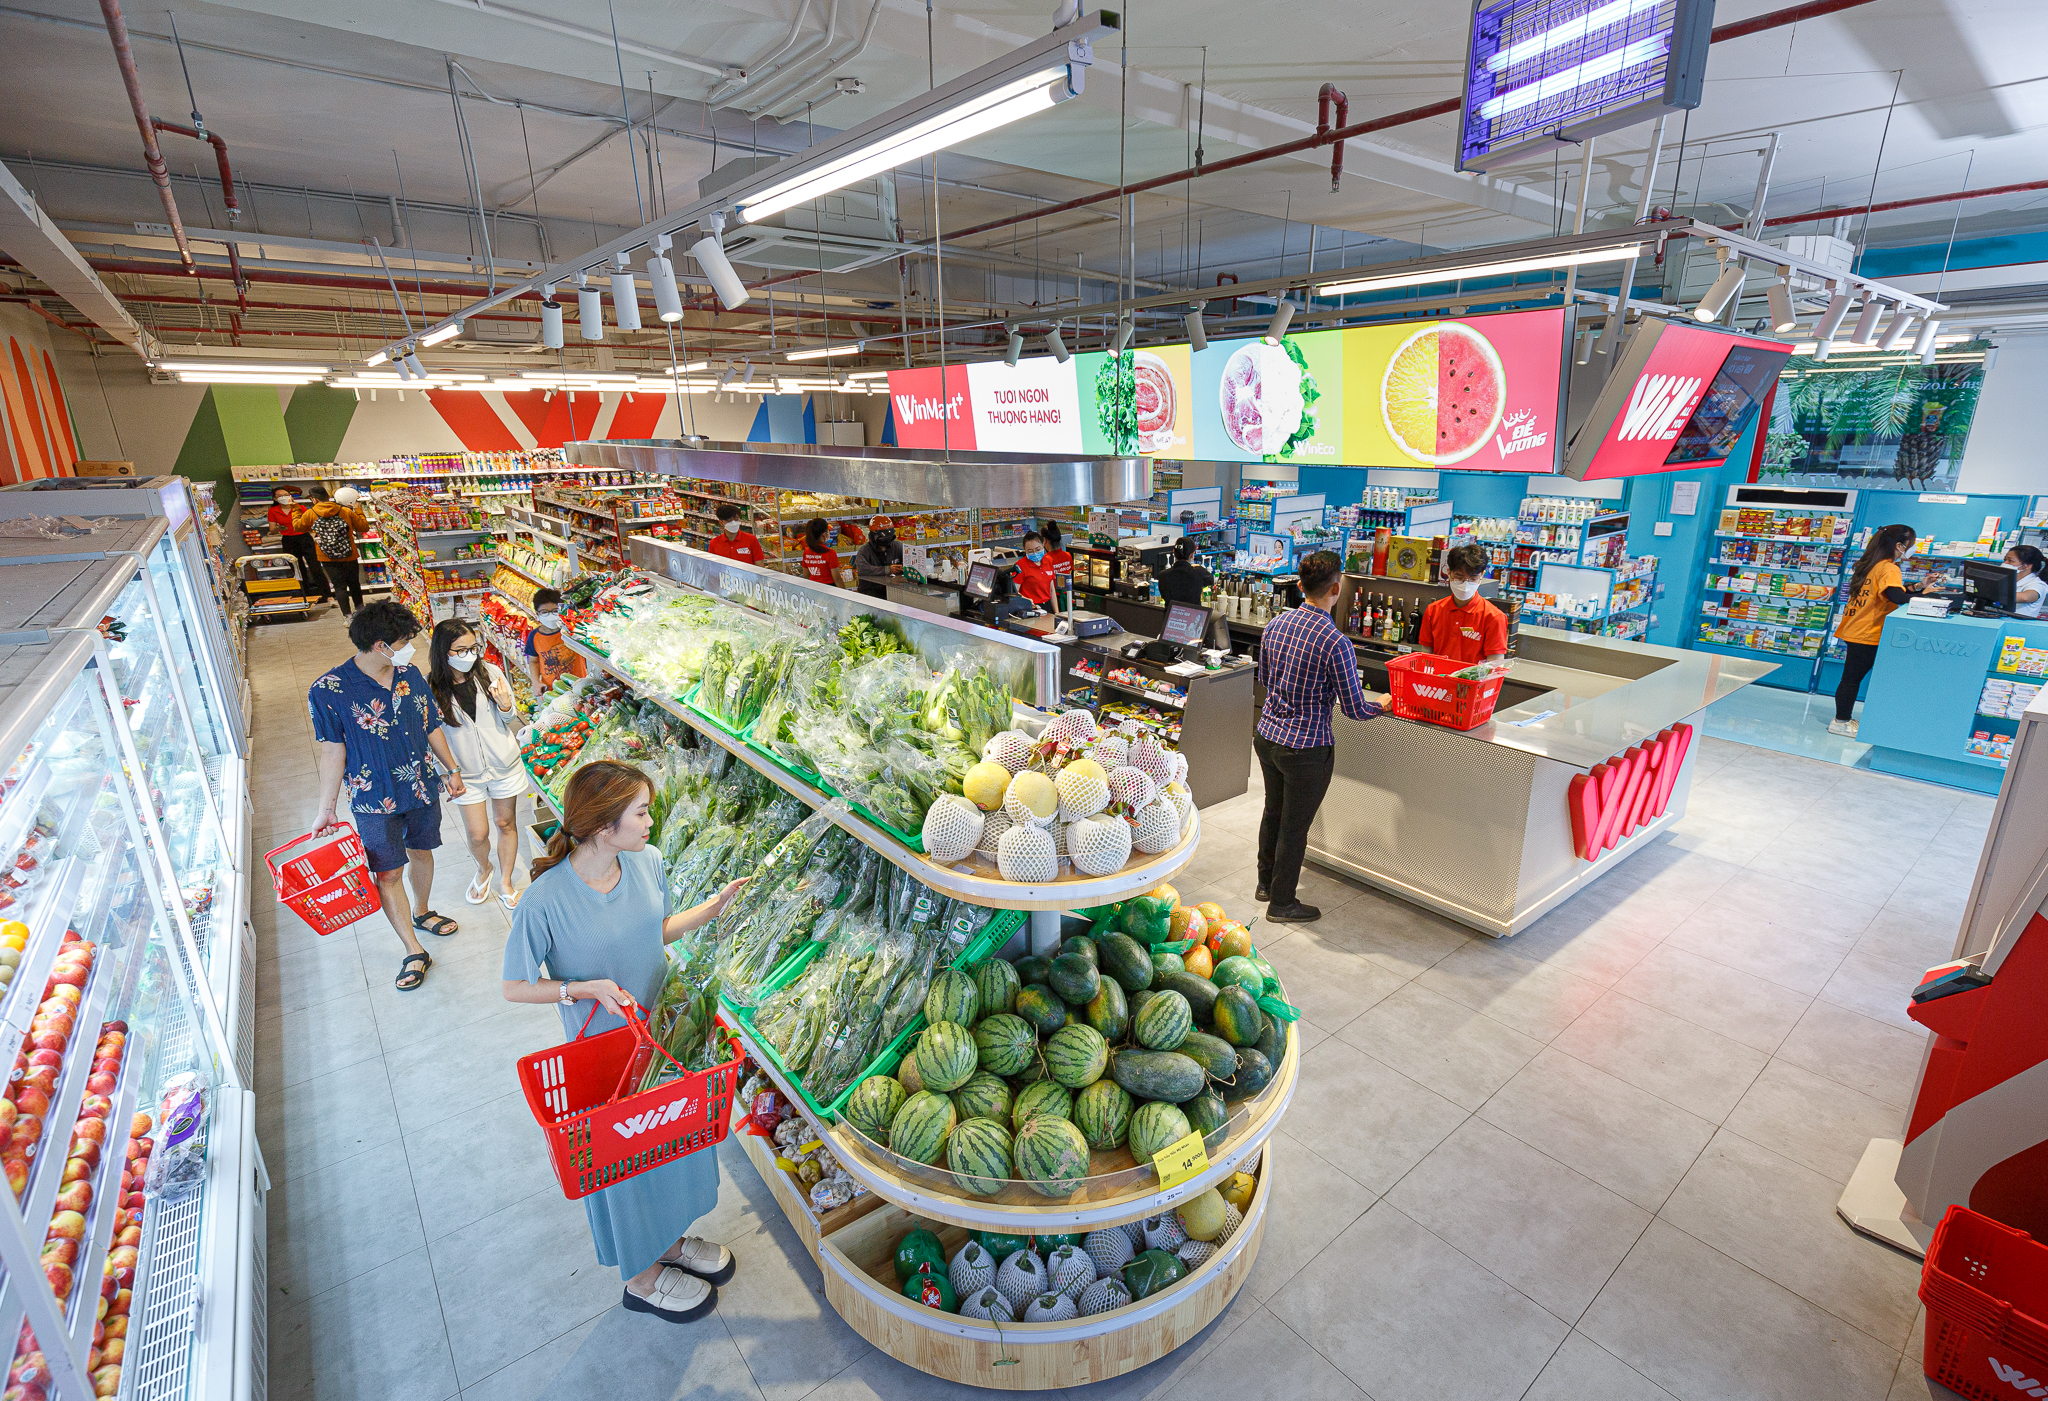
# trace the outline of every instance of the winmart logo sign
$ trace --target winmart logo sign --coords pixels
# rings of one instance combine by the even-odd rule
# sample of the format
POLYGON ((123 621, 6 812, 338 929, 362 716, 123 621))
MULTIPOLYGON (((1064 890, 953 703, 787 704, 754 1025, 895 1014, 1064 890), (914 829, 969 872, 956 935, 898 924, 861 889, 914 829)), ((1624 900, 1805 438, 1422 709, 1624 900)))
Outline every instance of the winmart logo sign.
POLYGON ((629 1117, 612 1125, 622 1138, 631 1139, 642 1133, 677 1119, 690 1112, 693 1107, 693 1101, 689 1095, 683 1095, 662 1107, 629 1117))
POLYGON ((1620 440, 1674 440, 1697 406, 1705 383, 1703 376, 1646 375, 1635 385, 1616 438, 1620 440))
POLYGON ((1694 733, 1692 726, 1681 723, 1570 780, 1567 799, 1576 855, 1591 862, 1664 814, 1694 733))
POLYGON ((965 393, 950 396, 942 401, 935 397, 922 397, 914 394, 900 393, 893 396, 899 425, 913 425, 923 421, 957 421, 961 419, 966 399, 965 393))
POLYGON ((2020 1368, 2008 1366, 1987 1355, 1987 1360, 1995 1375, 2024 1395, 2033 1398, 2048 1398, 2048 1386, 2025 1374, 2020 1368))

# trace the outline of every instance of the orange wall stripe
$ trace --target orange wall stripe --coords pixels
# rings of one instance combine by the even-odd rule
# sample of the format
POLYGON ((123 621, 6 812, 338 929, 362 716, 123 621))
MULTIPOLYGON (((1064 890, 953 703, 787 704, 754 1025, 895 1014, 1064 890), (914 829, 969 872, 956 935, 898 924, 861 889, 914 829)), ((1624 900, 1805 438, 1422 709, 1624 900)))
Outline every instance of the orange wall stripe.
POLYGON ((14 481, 24 481, 42 475, 35 449, 35 440, 27 429, 28 411, 20 383, 7 359, 0 355, 0 396, 4 396, 14 445, 14 481))
POLYGON ((38 452, 31 475, 38 477, 54 475, 51 447, 38 400, 33 378, 17 341, 10 336, 9 345, 17 386, 38 452))
POLYGON ((607 440, 628 440, 645 439, 650 437, 670 396, 656 393, 636 393, 622 399, 616 408, 606 434, 607 440))
POLYGON ((522 447, 483 394, 471 391, 428 390, 428 398, 443 420, 462 442, 466 450, 471 452, 516 451, 522 447))
POLYGON ((49 390, 54 421, 61 431, 58 436, 63 449, 64 467, 68 467, 82 456, 75 431, 68 414, 68 405, 50 351, 44 350, 42 358, 49 390))

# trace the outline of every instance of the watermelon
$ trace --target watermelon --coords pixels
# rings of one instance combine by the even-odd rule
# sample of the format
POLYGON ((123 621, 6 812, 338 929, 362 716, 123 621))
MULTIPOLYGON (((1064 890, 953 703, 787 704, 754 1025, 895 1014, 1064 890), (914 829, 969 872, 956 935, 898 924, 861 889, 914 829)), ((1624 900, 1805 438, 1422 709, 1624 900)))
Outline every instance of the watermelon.
POLYGON ((1092 964, 1099 964, 1099 950, 1095 940, 1085 935, 1063 938, 1055 956, 1073 954, 1083 957, 1092 964))
POLYGON ((1228 1096, 1231 1100, 1241 1099, 1257 1094, 1271 1082, 1275 1071, 1273 1064, 1256 1047, 1245 1047, 1239 1051, 1239 1070, 1228 1096))
POLYGON ((975 980, 966 972, 948 968, 932 976, 924 1006, 924 1014, 929 1024, 952 1023, 967 1027, 973 1026, 980 1017, 980 994, 975 980))
POLYGON ((1184 1277, 1185 1268, 1179 1259, 1169 1252, 1158 1249, 1147 1249, 1123 1267, 1120 1275, 1135 1302, 1170 1287, 1184 1277))
POLYGON ((1162 1101, 1176 1104, 1199 1093, 1207 1082, 1206 1074, 1199 1062, 1177 1052, 1166 1052, 1120 1049, 1111 1056, 1110 1075, 1137 1099, 1162 1101))
POLYGON ((1117 932, 1100 939, 1097 944, 1100 966, 1104 976, 1117 982, 1127 992, 1135 992, 1149 986, 1153 973, 1153 960, 1145 947, 1126 935, 1117 932))
POLYGON ((978 1052, 972 1033, 962 1024, 951 1022, 938 1022, 927 1028, 914 1055, 920 1080, 926 1090, 948 1093, 965 1084, 978 1069, 978 1052))
POLYGON ((1204 1070, 1212 1082, 1227 1084, 1234 1082, 1239 1063, 1239 1051, 1221 1037, 1198 1031, 1191 1031, 1176 1049, 1179 1053, 1196 1061, 1204 1070))
POLYGON ((1228 1117, 1222 1096, 1216 1087, 1212 1085, 1180 1106, 1192 1129, 1201 1132, 1205 1137, 1225 1123, 1228 1117))
POLYGON ((1148 986, 1154 989, 1165 988, 1168 975, 1184 971, 1184 961, 1181 955, 1158 948, 1150 953, 1153 963, 1153 974, 1148 986))
POLYGON ((947 1096, 925 1091, 908 1096, 891 1123, 888 1146, 899 1156, 930 1165, 939 1161, 947 1139, 957 1123, 957 1112, 947 1096))
POLYGON ((942 1312, 953 1313, 957 1308, 956 1297, 948 1275, 939 1269, 921 1271, 907 1278, 902 1285, 902 1294, 913 1301, 942 1312))
POLYGON ((975 980, 982 1014, 990 1015, 1012 1011, 1021 982, 1014 966, 1002 958, 988 958, 974 965, 970 971, 975 980))
POLYGON ((876 1143, 887 1143, 891 1123, 906 1098, 906 1092, 900 1082, 887 1075, 872 1075, 861 1081, 847 1101, 843 1113, 846 1120, 864 1136, 876 1143))
POLYGON ((1160 1151, 1189 1134, 1191 1127, 1185 1114, 1177 1107, 1168 1103, 1152 1102, 1139 1105, 1132 1116, 1128 1131, 1128 1142, 1133 1158, 1141 1164, 1149 1164, 1160 1151))
POLYGON ((1233 956, 1224 958, 1216 964, 1211 979, 1220 987, 1236 986, 1242 988, 1255 997, 1263 990, 1264 976, 1248 957, 1233 956))
POLYGON ((1165 991, 1147 1000, 1142 1013, 1135 1019, 1132 1029, 1133 1038, 1142 1046, 1156 1051, 1171 1051, 1178 1047, 1193 1027, 1192 1013, 1185 997, 1178 992, 1165 991))
POLYGON ((977 1241, 995 1262, 999 1265, 1011 1255, 1029 1246, 1029 1237, 984 1231, 978 1231, 971 1234, 970 1239, 977 1241))
POLYGON ((1070 1089, 1078 1090, 1100 1079, 1107 1066, 1109 1050, 1104 1037, 1092 1027, 1077 1022, 1055 1033, 1047 1044, 1046 1059, 1051 1078, 1060 1085, 1070 1089))
POLYGON ((1042 1114, 1029 1120, 1017 1131, 1013 1149, 1015 1172, 1036 1192, 1047 1197, 1064 1198, 1077 1189, 1086 1178, 1089 1165, 1089 1148, 1079 1129, 1066 1119, 1042 1114))
POLYGON ((971 1194, 987 1196, 1003 1190, 1008 1185, 1011 1169, 1011 1135, 1003 1125, 990 1118, 977 1117, 964 1120, 955 1129, 947 1144, 946 1161, 957 1185, 971 1194))
POLYGON ((980 1068, 998 1077, 1018 1074, 1029 1064, 1036 1052, 1037 1038, 1030 1024, 1014 1014, 998 1013, 983 1020, 973 1033, 980 1068))
POLYGON ((1063 1119, 1070 1119, 1072 1114, 1072 1097, 1067 1089, 1050 1080, 1042 1080, 1027 1085, 1014 1096, 1012 1111, 1012 1128, 1019 1134, 1027 1120, 1040 1115, 1049 1115, 1063 1119))
POLYGON ((1255 1046, 1264 1030, 1265 1016, 1251 994, 1238 986, 1228 986, 1219 992, 1211 1017, 1215 1029, 1218 1034, 1238 1047, 1255 1046))
POLYGON ((1273 1067, 1278 1067, 1283 1059, 1287 1043, 1288 1023, 1275 1016, 1267 1016, 1265 1028, 1255 1046, 1273 1067))
POLYGON ((1219 990, 1208 978, 1185 971, 1175 971, 1154 980, 1155 989, 1177 991, 1186 999, 1197 1021, 1206 1024, 1210 1021, 1219 990))
POLYGON ((1106 977, 1101 980, 1096 996, 1083 1008, 1083 1016, 1087 1023, 1102 1036, 1105 1041, 1113 1044, 1122 1041, 1129 1030, 1130 1018, 1125 991, 1114 979, 1106 977))
POLYGON ((978 1073, 951 1096, 959 1119, 963 1122, 976 1117, 1006 1122, 1010 1113, 1011 1095, 1007 1083, 998 1075, 983 1071, 978 1073))
POLYGON ((1101 1079, 1082 1090, 1075 1102, 1072 1118, 1091 1148, 1106 1151, 1122 1146, 1126 1139, 1133 1103, 1131 1096, 1112 1080, 1101 1079))
POLYGON ((1014 968, 1023 986, 1046 984, 1051 959, 1039 956, 1029 956, 1016 960, 1014 968))
POLYGON ((1054 959, 1050 965, 1048 978, 1049 986, 1063 1001, 1073 1005, 1087 1004, 1093 998, 1099 986, 1101 975, 1093 959, 1074 953, 1065 953, 1054 959))
POLYGON ((1037 984, 1027 984, 1019 990, 1015 1006, 1016 1014, 1032 1026, 1039 1036, 1048 1037, 1066 1024, 1070 1018, 1066 1003, 1056 996, 1050 988, 1037 984))
POLYGON ((916 1094, 925 1088, 919 1075, 915 1060, 915 1049, 922 1035, 919 1031, 905 1048, 896 1070, 896 1076, 908 1094, 916 1094))
POLYGON ((936 1234, 924 1228, 916 1228, 905 1234, 897 1244, 894 1255, 894 1268, 899 1282, 906 1280, 926 1267, 943 1267, 944 1259, 942 1244, 936 1234))

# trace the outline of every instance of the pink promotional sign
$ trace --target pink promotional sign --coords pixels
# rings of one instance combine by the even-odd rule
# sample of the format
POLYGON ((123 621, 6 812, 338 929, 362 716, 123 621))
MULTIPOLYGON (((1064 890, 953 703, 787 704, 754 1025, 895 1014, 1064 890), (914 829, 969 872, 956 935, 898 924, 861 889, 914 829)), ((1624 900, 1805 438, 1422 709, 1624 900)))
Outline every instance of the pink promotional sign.
POLYGON ((1670 322, 1649 321, 1636 334, 1653 337, 1632 378, 1626 377, 1627 364, 1603 392, 1574 450, 1568 471, 1583 480, 1600 480, 1705 467, 1725 461, 1744 431, 1756 420, 1762 402, 1790 353, 1788 345, 1670 322), (1588 459, 1584 453, 1585 433, 1605 421, 1605 431, 1588 459))
POLYGON ((970 387, 967 366, 949 366, 891 371, 887 377, 898 446, 914 448, 972 450, 976 447, 974 424, 969 408, 970 387))

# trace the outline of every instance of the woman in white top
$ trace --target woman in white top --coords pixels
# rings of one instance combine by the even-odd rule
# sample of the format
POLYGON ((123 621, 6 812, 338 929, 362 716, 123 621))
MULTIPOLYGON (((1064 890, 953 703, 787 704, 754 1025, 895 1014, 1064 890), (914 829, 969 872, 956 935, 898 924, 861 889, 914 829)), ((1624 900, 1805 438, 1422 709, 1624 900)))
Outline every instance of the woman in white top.
POLYGON ((519 858, 518 799, 532 787, 520 758, 514 696, 504 672, 482 658, 483 645, 475 631, 463 620, 450 619, 437 624, 431 638, 428 678, 451 750, 466 786, 457 801, 478 872, 465 894, 470 904, 482 904, 492 896, 492 833, 495 828, 499 884, 497 898, 508 911, 515 907, 514 872, 519 858))
POLYGON ((2020 575, 2015 586, 2015 615, 2025 618, 2038 618, 2042 616, 2044 602, 2048 602, 2048 585, 2042 578, 2043 569, 2048 560, 2038 548, 2027 544, 2008 549, 2004 556, 2003 563, 2016 569, 2020 575))

